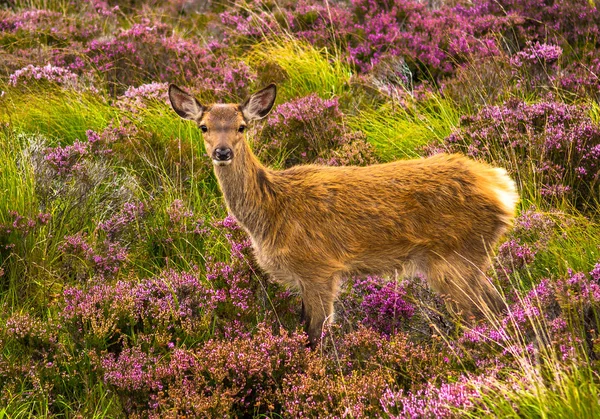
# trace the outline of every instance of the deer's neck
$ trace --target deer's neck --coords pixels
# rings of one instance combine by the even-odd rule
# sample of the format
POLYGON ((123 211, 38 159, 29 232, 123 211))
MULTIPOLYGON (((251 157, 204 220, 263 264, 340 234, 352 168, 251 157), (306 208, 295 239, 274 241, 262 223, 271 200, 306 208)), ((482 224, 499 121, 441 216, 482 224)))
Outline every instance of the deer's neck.
POLYGON ((265 233, 265 229, 268 225, 268 212, 273 203, 274 194, 270 179, 270 170, 261 164, 245 141, 242 148, 229 166, 215 166, 215 172, 229 211, 251 235, 255 239, 261 240, 265 233))

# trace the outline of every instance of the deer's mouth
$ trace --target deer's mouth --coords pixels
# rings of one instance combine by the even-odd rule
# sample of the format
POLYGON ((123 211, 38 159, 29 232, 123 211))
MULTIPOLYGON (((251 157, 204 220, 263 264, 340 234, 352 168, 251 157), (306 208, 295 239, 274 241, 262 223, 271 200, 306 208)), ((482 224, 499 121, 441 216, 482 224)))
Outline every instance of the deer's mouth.
POLYGON ((216 166, 217 166, 221 167, 230 165, 232 162, 232 160, 224 160, 212 159, 213 164, 216 166))

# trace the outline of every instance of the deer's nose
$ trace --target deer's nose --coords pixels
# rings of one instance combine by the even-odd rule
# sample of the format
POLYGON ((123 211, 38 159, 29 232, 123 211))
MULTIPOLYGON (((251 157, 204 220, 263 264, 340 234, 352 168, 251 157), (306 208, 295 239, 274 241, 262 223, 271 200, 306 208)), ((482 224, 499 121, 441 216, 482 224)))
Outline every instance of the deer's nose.
POLYGON ((213 157, 215 160, 222 161, 227 161, 231 160, 233 156, 233 151, 229 148, 216 148, 213 153, 213 157))

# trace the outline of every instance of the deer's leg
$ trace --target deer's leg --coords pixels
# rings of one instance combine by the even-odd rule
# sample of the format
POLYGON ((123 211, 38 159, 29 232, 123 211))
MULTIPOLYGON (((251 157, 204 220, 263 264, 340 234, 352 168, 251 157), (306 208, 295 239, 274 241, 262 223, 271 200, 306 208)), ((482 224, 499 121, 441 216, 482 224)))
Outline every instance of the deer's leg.
MULTIPOLYGON (((275 271, 270 273, 270 275, 273 280, 282 284, 288 288, 301 291, 302 295, 304 294, 304 286, 299 275, 285 271, 275 271)), ((307 318, 306 308, 303 299, 302 302, 300 316, 300 323, 304 323, 307 318)))
POLYGON ((325 281, 316 281, 304 282, 302 301, 303 301, 304 324, 305 330, 308 335, 310 347, 314 349, 320 341, 325 323, 329 323, 333 322, 334 310, 334 303, 339 287, 339 275, 334 275, 325 281))
POLYGON ((310 347, 314 349, 320 341, 322 334, 325 322, 332 321, 333 315, 333 304, 334 298, 330 293, 322 292, 307 291, 303 297, 304 305, 306 309, 305 318, 305 330, 308 335, 310 347))
POLYGON ((428 281, 431 287, 439 293, 450 297, 450 301, 447 301, 447 306, 450 312, 462 312, 463 317, 467 318, 471 317, 482 318, 492 315, 500 314, 505 307, 500 295, 483 273, 481 269, 467 261, 454 259, 443 263, 438 263, 428 274, 428 281))
POLYGON ((479 318, 486 318, 499 316, 507 309, 506 304, 499 292, 482 271, 472 269, 467 278, 467 282, 471 287, 472 292, 471 299, 473 301, 476 308, 473 314, 479 318))
POLYGON ((300 323, 304 323, 306 320, 306 313, 304 301, 302 299, 301 305, 300 322, 300 323))

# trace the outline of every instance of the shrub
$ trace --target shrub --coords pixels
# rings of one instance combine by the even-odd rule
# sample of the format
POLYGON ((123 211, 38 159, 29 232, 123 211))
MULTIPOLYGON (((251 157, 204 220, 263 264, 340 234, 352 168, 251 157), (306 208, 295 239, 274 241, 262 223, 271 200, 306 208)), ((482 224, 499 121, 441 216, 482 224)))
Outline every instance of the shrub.
POLYGON ((548 89, 551 85, 558 71, 558 67, 557 63, 562 54, 562 49, 558 46, 549 44, 529 43, 526 47, 514 55, 510 61, 517 89, 525 91, 534 91, 537 89, 548 89))
MULTIPOLYGON (((203 93, 205 97, 215 99, 235 98, 244 97, 248 94, 247 89, 254 77, 247 65, 242 62, 230 58, 225 53, 226 46, 217 42, 212 42, 205 46, 170 33, 168 25, 144 19, 141 23, 133 25, 130 29, 122 30, 112 38, 91 40, 81 52, 87 57, 89 62, 108 84, 113 94, 121 94, 126 86, 158 81, 186 83, 193 80, 198 91, 203 93)), ((90 70, 86 61, 82 61, 77 55, 63 57, 56 62, 80 74, 90 70)))
POLYGON ((330 4, 324 6, 311 1, 302 2, 296 7, 284 3, 278 19, 273 19, 268 3, 260 2, 251 7, 243 2, 223 16, 223 23, 235 29, 235 36, 262 37, 274 33, 291 32, 319 46, 327 46, 335 50, 346 48, 347 59, 361 71, 368 71, 385 56, 403 56, 418 80, 435 79, 452 73, 456 66, 472 55, 486 55, 495 53, 498 49, 493 39, 483 32, 476 32, 471 22, 471 17, 466 18, 448 6, 434 11, 422 3, 408 0, 401 0, 390 2, 380 2, 369 0, 356 0, 348 4, 330 4), (335 36, 330 36, 330 32, 334 32, 335 36))
POLYGON ((473 8, 463 8, 466 14, 482 23, 493 22, 492 16, 497 18, 510 17, 514 23, 506 28, 503 34, 508 40, 512 40, 517 46, 525 45, 527 41, 550 42, 559 45, 584 45, 588 43, 592 44, 598 40, 600 25, 599 15, 595 5, 585 0, 578 0, 558 3, 541 0, 503 0, 499 1, 479 0, 474 2, 473 8))
POLYGON ((543 102, 534 104, 512 101, 503 106, 489 106, 484 108, 475 116, 462 118, 460 128, 445 140, 445 147, 447 151, 455 152, 459 151, 474 157, 487 159, 507 168, 517 179, 518 185, 536 184, 534 192, 549 200, 568 200, 580 208, 596 205, 600 173, 598 163, 600 155, 600 129, 586 114, 585 109, 572 105, 568 105, 558 102, 543 102))
POLYGON ((382 395, 381 400, 383 411, 391 418, 452 418, 456 416, 456 411, 460 410, 463 414, 472 410, 477 400, 481 395, 478 389, 478 381, 485 381, 486 377, 471 377, 465 376, 459 382, 446 383, 439 386, 428 384, 423 389, 409 393, 402 391, 395 392, 388 388, 382 395))
POLYGON ((344 295, 344 307, 346 314, 367 327, 388 336, 399 332, 410 320, 414 312, 414 307, 405 300, 406 294, 405 286, 395 280, 386 281, 381 278, 372 277, 356 278, 352 283, 352 287, 348 295, 344 295))
POLYGON ((488 37, 483 33, 477 33, 470 20, 448 7, 443 7, 437 10, 431 10, 423 3, 401 0, 383 4, 370 0, 357 0, 352 2, 353 15, 360 31, 350 43, 349 51, 353 61, 364 70, 369 68, 385 55, 402 56, 408 63, 417 80, 436 79, 454 72, 455 68, 472 55, 483 56, 497 53, 498 49, 493 39, 488 37))
POLYGON ((88 5, 83 5, 82 9, 83 19, 77 19, 72 16, 67 16, 63 13, 51 10, 31 8, 14 11, 6 10, 1 11, 0 33, 6 37, 9 33, 16 42, 9 47, 29 47, 44 45, 56 47, 63 47, 72 43, 84 41, 99 35, 109 18, 114 18, 114 14, 107 10, 103 13, 86 7, 88 5))
POLYGON ((555 78, 555 82, 557 86, 571 93, 571 98, 575 98, 588 97, 595 101, 600 100, 600 55, 597 49, 585 53, 565 66, 565 68, 555 78))
POLYGON ((596 316, 600 307, 600 288, 594 277, 596 271, 592 270, 589 274, 571 271, 564 277, 552 279, 547 278, 540 281, 528 292, 521 295, 511 289, 512 296, 506 316, 496 325, 483 324, 466 331, 459 341, 480 368, 486 368, 493 364, 503 366, 518 365, 525 359, 531 360, 538 356, 547 357, 554 360, 570 362, 576 364, 585 364, 589 358, 596 359, 598 349, 595 340, 598 323, 596 316))
POLYGON ((134 113, 138 112, 143 109, 147 109, 148 105, 148 101, 154 100, 163 103, 168 103, 168 83, 158 83, 154 82, 152 83, 144 84, 137 87, 131 86, 127 89, 119 99, 116 105, 125 110, 128 110, 134 113))
POLYGON ((288 167, 299 163, 316 162, 334 165, 347 164, 368 164, 374 162, 375 158, 371 147, 358 132, 347 132, 341 123, 342 114, 338 107, 337 99, 323 100, 315 94, 307 96, 277 106, 269 117, 265 128, 262 133, 258 151, 259 155, 269 156, 271 161, 279 158, 283 160, 283 166, 288 167))
MULTIPOLYGON (((105 30, 109 32, 113 30, 116 22, 116 16, 113 11, 96 9, 91 4, 100 2, 82 2, 78 4, 73 3, 59 11, 42 9, 15 7, 11 10, 0 10, 0 42, 7 54, 3 54, 3 58, 0 63, 0 74, 10 74, 21 68, 31 65, 36 67, 50 62, 61 67, 64 63, 61 57, 65 56, 67 50, 79 50, 82 44, 101 35, 105 30)), ((76 59, 82 62, 81 57, 76 59)))
POLYGON ((133 416, 172 417, 183 414, 204 417, 226 414, 234 416, 252 412, 256 414, 280 411, 283 400, 281 390, 286 376, 302 373, 313 356, 304 347, 304 338, 298 335, 287 334, 275 335, 262 324, 252 337, 235 338, 227 341, 211 340, 194 349, 170 347, 169 351, 161 354, 149 352, 138 346, 127 348, 117 355, 110 353, 102 354, 95 363, 103 373, 103 379, 120 397, 127 412, 133 416))
POLYGON ((50 83, 55 84, 78 91, 83 91, 87 90, 98 94, 98 90, 94 87, 90 86, 76 74, 64 68, 48 64, 42 67, 30 65, 16 71, 9 76, 9 85, 14 86, 22 86, 34 81, 38 83, 39 80, 44 80, 50 83))

